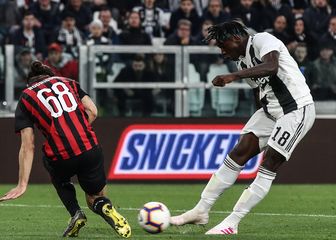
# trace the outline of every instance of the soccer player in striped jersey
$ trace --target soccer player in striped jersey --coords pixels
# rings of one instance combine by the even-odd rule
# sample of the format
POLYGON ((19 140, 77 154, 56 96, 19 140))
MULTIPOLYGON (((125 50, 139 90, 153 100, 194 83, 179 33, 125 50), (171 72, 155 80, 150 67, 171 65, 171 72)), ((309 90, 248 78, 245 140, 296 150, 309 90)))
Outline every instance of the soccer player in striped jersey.
POLYGON ((216 226, 209 230, 205 234, 238 234, 238 224, 249 212, 257 204, 266 196, 280 166, 289 159, 295 147, 311 128, 315 119, 315 108, 310 91, 298 66, 283 43, 275 37, 267 33, 257 33, 253 35, 249 35, 245 26, 237 21, 232 21, 212 26, 208 29, 209 33, 206 41, 215 40, 224 57, 237 61, 239 71, 233 73, 217 76, 212 82, 214 86, 223 87, 227 84, 242 79, 246 79, 247 83, 253 88, 258 109, 251 117, 241 132, 241 136, 235 147, 226 157, 222 165, 212 176, 202 193, 201 198, 194 208, 181 215, 172 217, 170 222, 174 225, 193 224, 207 224, 211 207, 223 192, 233 185, 247 161, 264 150, 264 159, 252 184, 244 191, 234 207, 232 213, 216 226))
POLYGON ((91 126, 97 115, 97 108, 91 99, 80 87, 78 83, 70 79, 55 76, 50 68, 38 61, 34 61, 31 66, 31 70, 28 76, 28 85, 20 97, 15 114, 15 131, 21 134, 21 146, 19 154, 19 176, 18 185, 2 197, 0 201, 15 199, 24 194, 27 188, 34 155, 34 125, 40 130, 46 139, 43 146, 44 164, 50 175, 53 184, 62 202, 71 216, 69 224, 63 234, 64 237, 76 237, 81 227, 85 225, 87 220, 77 201, 75 189, 70 178, 77 174, 79 184, 86 194, 87 203, 90 209, 104 218, 120 236, 127 238, 131 236, 131 229, 126 219, 116 211, 111 202, 106 196, 106 179, 105 175, 102 150, 98 143, 96 135, 91 126))

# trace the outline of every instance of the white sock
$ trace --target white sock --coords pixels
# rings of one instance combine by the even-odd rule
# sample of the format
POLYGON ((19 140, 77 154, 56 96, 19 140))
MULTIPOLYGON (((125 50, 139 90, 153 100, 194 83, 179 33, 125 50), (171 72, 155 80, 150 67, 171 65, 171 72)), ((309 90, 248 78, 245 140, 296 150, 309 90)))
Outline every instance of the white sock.
POLYGON ((239 175, 240 172, 244 166, 240 166, 235 162, 227 155, 224 162, 220 168, 214 173, 206 186, 203 191, 201 195, 201 199, 195 207, 194 209, 201 211, 199 212, 204 212, 208 213, 213 205, 220 195, 234 183, 239 175))
POLYGON ((249 213, 251 209, 255 206, 266 196, 270 189, 273 180, 275 179, 276 173, 270 171, 262 167, 260 167, 259 171, 255 179, 251 185, 246 189, 244 191, 234 207, 232 212, 225 220, 225 222, 233 226, 237 226, 244 216, 245 217, 249 213))

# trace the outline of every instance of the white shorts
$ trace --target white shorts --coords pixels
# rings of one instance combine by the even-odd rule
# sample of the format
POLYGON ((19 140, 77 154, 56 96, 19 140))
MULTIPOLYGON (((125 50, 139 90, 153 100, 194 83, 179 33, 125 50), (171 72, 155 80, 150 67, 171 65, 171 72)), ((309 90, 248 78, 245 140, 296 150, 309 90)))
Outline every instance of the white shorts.
POLYGON ((266 147, 269 146, 276 150, 288 160, 296 146, 311 128, 315 120, 315 108, 314 104, 310 104, 299 109, 284 115, 278 119, 274 120, 268 117, 265 113, 263 109, 260 109, 254 113, 247 123, 243 129, 241 134, 245 134, 251 132, 258 137, 259 141, 259 146, 261 151, 265 150, 266 147))

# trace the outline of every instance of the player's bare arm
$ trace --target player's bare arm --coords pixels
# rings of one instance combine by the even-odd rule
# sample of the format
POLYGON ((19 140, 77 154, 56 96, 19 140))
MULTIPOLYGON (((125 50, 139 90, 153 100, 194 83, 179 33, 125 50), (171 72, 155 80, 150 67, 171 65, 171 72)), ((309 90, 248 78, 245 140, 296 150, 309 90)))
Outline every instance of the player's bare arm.
POLYGON ((88 116, 88 120, 90 124, 95 120, 98 114, 98 111, 96 106, 92 100, 88 95, 85 95, 81 100, 84 106, 86 112, 88 116))
POLYGON ((23 195, 26 191, 32 166, 34 155, 34 133, 32 128, 28 127, 21 130, 21 145, 19 153, 19 176, 18 185, 7 193, 1 198, 0 197, 0 201, 3 201, 15 199, 23 195))
POLYGON ((275 51, 272 51, 264 56, 262 59, 262 63, 259 64, 253 67, 245 69, 232 73, 225 75, 220 75, 216 76, 214 80, 212 82, 214 86, 217 86, 222 87, 231 82, 245 78, 256 78, 269 76, 274 75, 277 73, 279 64, 279 52, 275 51))

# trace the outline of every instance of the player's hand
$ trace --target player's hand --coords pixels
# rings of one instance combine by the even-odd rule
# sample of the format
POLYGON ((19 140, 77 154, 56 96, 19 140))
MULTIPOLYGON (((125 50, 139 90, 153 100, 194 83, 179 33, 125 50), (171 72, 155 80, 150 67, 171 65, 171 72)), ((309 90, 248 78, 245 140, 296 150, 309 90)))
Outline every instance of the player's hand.
POLYGON ((239 79, 236 75, 232 74, 227 74, 229 75, 219 75, 214 78, 212 82, 212 83, 214 86, 223 87, 227 84, 239 79))
POLYGON ((4 196, 0 198, 0 203, 1 201, 12 200, 18 198, 24 194, 26 190, 27 187, 21 186, 18 185, 18 186, 14 188, 4 195, 4 196))

